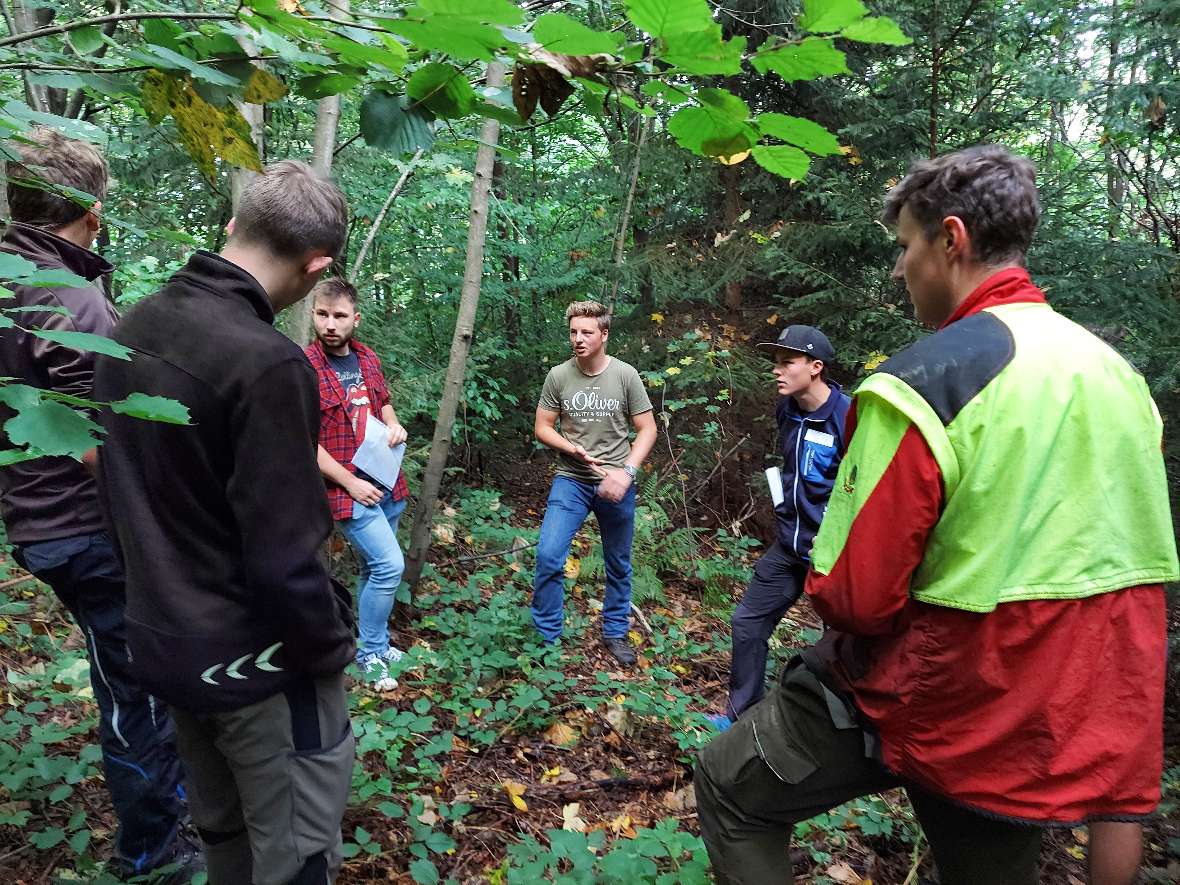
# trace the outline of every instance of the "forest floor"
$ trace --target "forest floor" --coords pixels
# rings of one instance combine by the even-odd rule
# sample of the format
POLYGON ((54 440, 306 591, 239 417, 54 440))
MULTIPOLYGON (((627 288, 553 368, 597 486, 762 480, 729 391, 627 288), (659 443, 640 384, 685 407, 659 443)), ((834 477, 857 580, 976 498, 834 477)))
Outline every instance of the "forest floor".
MULTIPOLYGON (((407 883, 660 882, 674 885, 709 882, 691 786, 692 755, 713 734, 702 714, 721 710, 728 681, 728 609, 756 550, 734 565, 728 593, 705 593, 698 581, 667 578, 660 593, 639 601, 652 632, 637 623, 631 637, 641 657, 634 670, 621 670, 596 641, 601 578, 592 532, 579 534, 566 572, 575 582, 567 600, 567 636, 560 648, 547 650, 537 644, 526 610, 534 540, 546 485, 541 471, 522 470, 512 483, 512 500, 488 489, 464 492, 435 521, 436 549, 448 556, 432 565, 418 594, 414 619, 394 636, 407 651, 397 690, 379 695, 359 685, 351 693, 360 762, 344 827, 346 861, 340 883, 407 883)), ((0 882, 23 885, 70 881, 110 882, 99 860, 109 854, 113 820, 93 746, 95 715, 80 638, 46 589, 29 581, 5 587, 9 602, 0 601, 0 663, 5 674, 0 720, 0 882)), ((792 855, 798 882, 912 885, 933 876, 931 858, 901 791, 853 802, 798 827, 792 855)), ((1172 720, 1164 815, 1149 829, 1144 882, 1180 882, 1180 753, 1172 720)), ((1043 882, 1053 885, 1084 883, 1085 829, 1051 831, 1043 853, 1043 882)), ((778 661, 818 634, 819 621, 804 602, 791 611, 773 642, 778 661)), ((703 535, 700 556, 723 555, 703 535)), ((337 548, 336 567, 351 571, 349 556, 337 548)), ((659 556, 655 547, 636 556, 659 556)))

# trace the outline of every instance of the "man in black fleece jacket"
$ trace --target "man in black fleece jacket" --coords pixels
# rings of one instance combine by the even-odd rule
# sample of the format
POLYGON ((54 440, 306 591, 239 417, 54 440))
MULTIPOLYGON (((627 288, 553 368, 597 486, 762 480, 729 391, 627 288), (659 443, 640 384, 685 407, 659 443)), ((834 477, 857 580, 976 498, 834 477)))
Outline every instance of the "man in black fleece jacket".
MULTIPOLYGON (((94 480, 87 465, 93 464, 93 449, 82 461, 62 456, 16 461, 0 468, 0 509, 16 561, 52 588, 74 617, 85 638, 92 687, 99 714, 98 731, 105 780, 119 825, 114 839, 114 870, 131 877, 168 865, 179 864, 175 881, 186 881, 204 866, 198 850, 180 826, 184 811, 182 777, 170 716, 130 670, 125 634, 125 588, 123 574, 105 527, 94 480)), ((21 161, 7 163, 7 192, 12 221, 0 241, 0 251, 24 259, 43 271, 67 271, 82 278, 77 286, 48 286, 8 283, 13 295, 6 307, 21 310, 17 324, 0 330, 0 377, 55 393, 90 399, 94 380, 94 353, 35 336, 31 330, 110 335, 118 318, 104 285, 114 267, 91 249, 100 229, 102 204, 108 188, 108 165, 98 149, 47 127, 35 127, 12 147, 21 161), (96 202, 86 206, 54 189, 65 188, 91 195, 96 202)), ((0 424, 14 416, 8 406, 0 406, 0 424)), ((6 432, 0 439, 8 447, 6 432)))
POLYGON ((210 885, 273 885, 332 881, 341 861, 340 829, 355 753, 342 672, 355 653, 349 596, 335 590, 317 552, 333 526, 316 460, 319 408, 316 376, 300 348, 272 327, 275 313, 303 298, 344 247, 348 211, 341 191, 303 164, 287 160, 270 167, 244 190, 222 254, 198 252, 161 290, 129 311, 112 337, 136 351, 132 360, 99 359, 95 397, 113 401, 134 392, 174 398, 190 409, 188 426, 141 421, 106 412, 101 419, 108 436, 100 454, 99 484, 127 570, 127 642, 143 682, 174 707, 180 753, 189 775, 189 808, 206 845, 210 885))

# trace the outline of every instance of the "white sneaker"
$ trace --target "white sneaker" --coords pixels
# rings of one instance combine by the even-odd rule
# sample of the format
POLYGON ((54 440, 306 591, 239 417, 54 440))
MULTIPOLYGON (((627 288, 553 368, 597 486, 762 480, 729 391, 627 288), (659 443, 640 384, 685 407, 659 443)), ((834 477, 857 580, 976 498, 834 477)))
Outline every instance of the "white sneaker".
POLYGON ((383 655, 374 653, 363 656, 358 662, 358 666, 361 670, 364 677, 371 685, 376 692, 386 692, 395 690, 398 686, 396 679, 389 675, 383 655))
POLYGON ((405 656, 403 651, 391 645, 383 652, 379 656, 382 661, 386 664, 397 663, 405 656))

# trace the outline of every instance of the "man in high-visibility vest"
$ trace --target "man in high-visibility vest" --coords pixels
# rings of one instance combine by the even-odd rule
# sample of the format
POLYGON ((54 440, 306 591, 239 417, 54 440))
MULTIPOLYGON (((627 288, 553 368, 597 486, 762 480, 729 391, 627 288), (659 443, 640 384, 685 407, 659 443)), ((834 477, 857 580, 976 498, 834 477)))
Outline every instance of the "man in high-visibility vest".
POLYGON ((939 330, 888 360, 858 387, 847 420, 849 442, 812 555, 806 592, 830 629, 785 670, 776 690, 705 748, 697 766, 695 786, 704 838, 720 882, 781 884, 792 825, 860 795, 904 785, 929 841, 943 882, 976 885, 1035 885, 1043 828, 1092 823, 1091 882, 1122 885, 1132 882, 1142 854, 1137 820, 1152 814, 1160 798, 1166 631, 1163 583, 1180 578, 1161 450, 1162 422, 1142 378, 1109 346, 1051 309, 1023 265, 1040 213, 1033 164, 999 147, 986 145, 918 163, 886 199, 885 220, 896 227, 900 253, 893 276, 904 280, 920 321, 939 330))

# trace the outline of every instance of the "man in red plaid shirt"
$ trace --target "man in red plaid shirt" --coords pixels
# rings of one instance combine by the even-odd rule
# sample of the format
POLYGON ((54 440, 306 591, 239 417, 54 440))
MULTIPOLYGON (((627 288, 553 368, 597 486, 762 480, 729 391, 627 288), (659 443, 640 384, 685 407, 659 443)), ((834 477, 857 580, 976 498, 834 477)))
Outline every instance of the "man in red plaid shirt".
POLYGON ((404 568, 404 558, 396 536, 398 521, 408 502, 408 487, 400 471, 393 488, 387 490, 352 464, 371 412, 384 424, 389 447, 404 443, 407 436, 392 407, 380 360, 372 350, 353 339, 360 318, 355 287, 340 278, 321 280, 312 293, 316 340, 304 350, 318 375, 321 405, 318 462, 326 484, 332 515, 353 547, 362 565, 358 593, 359 635, 357 647, 357 665, 378 691, 393 690, 397 685, 388 668, 404 654, 389 643, 388 624, 404 568))

